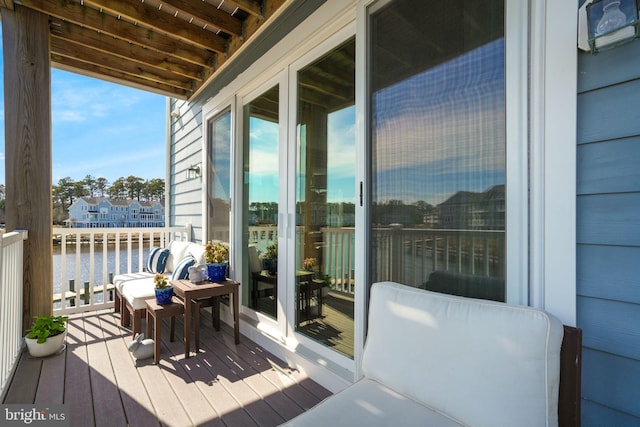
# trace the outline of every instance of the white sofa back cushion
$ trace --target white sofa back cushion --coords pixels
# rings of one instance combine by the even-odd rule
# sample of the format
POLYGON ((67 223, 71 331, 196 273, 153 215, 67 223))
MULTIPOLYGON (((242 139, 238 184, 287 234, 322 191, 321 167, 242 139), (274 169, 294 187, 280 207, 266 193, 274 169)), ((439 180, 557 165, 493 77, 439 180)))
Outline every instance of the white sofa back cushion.
POLYGON ((390 282, 374 283, 371 292, 368 332, 362 363, 362 371, 364 375, 437 410, 448 414, 468 425, 479 426, 557 426, 557 405, 559 381, 559 359, 563 330, 561 322, 549 314, 531 308, 446 295, 417 289, 390 282))
POLYGON ((187 248, 193 243, 186 241, 180 241, 172 240, 168 246, 169 251, 169 255, 167 259, 165 269, 165 273, 169 274, 173 272, 178 263, 182 260, 187 253, 187 248))

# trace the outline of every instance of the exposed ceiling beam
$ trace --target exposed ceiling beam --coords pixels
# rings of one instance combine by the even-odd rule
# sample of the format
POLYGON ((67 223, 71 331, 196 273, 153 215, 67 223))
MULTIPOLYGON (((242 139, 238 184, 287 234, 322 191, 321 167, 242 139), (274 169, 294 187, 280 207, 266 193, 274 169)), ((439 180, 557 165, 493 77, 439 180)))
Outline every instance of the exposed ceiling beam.
POLYGON ((210 52, 177 40, 162 33, 154 32, 150 29, 138 26, 92 8, 69 1, 64 4, 57 0, 20 0, 22 5, 59 19, 65 20, 80 26, 90 28, 105 34, 165 53, 201 66, 210 66, 213 61, 214 55, 210 52))
POLYGON ((209 30, 199 28, 189 22, 177 19, 172 15, 138 1, 122 0, 84 0, 84 3, 116 16, 127 19, 137 24, 151 29, 169 34, 173 37, 187 43, 191 43, 199 47, 221 53, 225 53, 227 49, 227 41, 222 37, 209 30))
POLYGON ((52 63, 56 68, 75 73, 78 73, 86 76, 110 81, 116 83, 154 92, 162 95, 180 99, 187 99, 190 92, 165 84, 157 83, 126 74, 110 69, 92 64, 87 64, 73 58, 63 57, 56 55, 52 55, 52 63))
POLYGON ((236 4, 240 8, 246 11, 253 16, 262 18, 263 16, 262 2, 258 0, 231 0, 230 3, 236 4))
POLYGON ((0 0, 0 8, 13 8, 14 4, 37 11, 48 17, 51 43, 51 62, 54 67, 183 99, 191 98, 255 35, 283 6, 293 4, 295 0, 0 0))
POLYGON ((201 67, 196 65, 156 51, 142 47, 138 45, 104 34, 57 19, 52 19, 51 24, 51 36, 61 38, 73 43, 81 45, 97 50, 115 55, 127 60, 135 61, 145 65, 174 73, 180 76, 187 77, 191 79, 202 81, 202 74, 201 67))
POLYGON ((189 80, 182 80, 178 79, 172 73, 140 64, 130 60, 126 60, 121 57, 99 51, 80 45, 66 42, 62 39, 55 37, 51 37, 51 44, 52 62, 58 56, 72 58, 87 64, 95 65, 121 73, 129 75, 159 83, 165 83, 190 92, 193 88, 193 83, 189 80))
POLYGON ((13 0, 0 0, 0 8, 5 8, 10 10, 14 10, 14 4, 13 0))
POLYGON ((242 36, 242 21, 217 8, 211 4, 204 1, 196 2, 189 0, 168 0, 162 2, 163 6, 167 5, 182 12, 188 16, 204 21, 230 35, 238 36, 242 36))

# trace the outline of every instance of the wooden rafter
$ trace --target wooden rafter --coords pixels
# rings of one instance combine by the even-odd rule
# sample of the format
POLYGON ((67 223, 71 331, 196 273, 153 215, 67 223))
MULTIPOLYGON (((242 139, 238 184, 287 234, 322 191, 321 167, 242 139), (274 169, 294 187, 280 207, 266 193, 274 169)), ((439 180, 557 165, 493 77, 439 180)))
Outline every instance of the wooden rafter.
POLYGON ((170 72, 151 68, 147 66, 115 55, 76 44, 66 42, 62 39, 55 37, 51 37, 51 53, 57 55, 75 59, 88 64, 92 64, 116 71, 159 83, 165 83, 186 90, 192 90, 192 83, 187 79, 178 79, 170 72))
POLYGON ((68 22, 55 19, 51 23, 51 36, 93 49, 108 53, 120 58, 137 62, 145 65, 174 73, 180 76, 202 81, 201 67, 170 55, 159 55, 158 52, 93 30, 74 25, 68 22))
POLYGON ((146 3, 127 0, 107 0, 103 1, 89 0, 84 0, 85 5, 92 6, 101 11, 123 19, 127 19, 134 23, 158 32, 163 32, 171 35, 171 36, 184 42, 193 44, 201 48, 210 50, 221 53, 225 53, 227 49, 227 41, 222 37, 213 32, 201 29, 187 22, 159 9, 152 7, 146 3))
POLYGON ((242 36, 242 21, 218 9, 209 3, 203 1, 199 2, 195 2, 188 0, 169 0, 163 2, 163 5, 167 5, 181 12, 190 17, 196 18, 207 23, 213 27, 231 35, 238 36, 242 36))
POLYGON ((217 69, 232 57, 281 6, 288 4, 287 0, 0 0, 0 8, 26 7, 49 17, 51 44, 51 63, 55 67, 144 89, 183 99, 189 99, 215 74, 217 69))

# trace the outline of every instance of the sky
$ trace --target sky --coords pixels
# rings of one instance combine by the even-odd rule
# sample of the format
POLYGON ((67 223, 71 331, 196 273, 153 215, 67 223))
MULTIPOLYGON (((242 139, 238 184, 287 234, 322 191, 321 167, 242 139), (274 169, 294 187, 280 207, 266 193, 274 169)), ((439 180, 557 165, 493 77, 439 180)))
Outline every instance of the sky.
MULTIPOLYGON (((76 181, 82 180, 87 175, 106 178, 110 183, 118 178, 133 175, 146 179, 159 178, 166 179, 166 97, 159 95, 59 70, 51 69, 52 136, 52 181, 55 186, 61 178, 69 177, 76 181)), ((2 78, 0 85, 0 183, 5 185, 5 158, 4 109, 11 107, 4 105, 4 83, 2 78)), ((0 71, 4 60, 0 54, 0 71)))
POLYGON ((505 183, 505 103, 504 80, 504 39, 498 39, 382 89, 372 95, 374 178, 374 199, 382 202, 395 199, 410 203, 422 200, 436 206, 459 191, 483 192, 496 185, 505 183))

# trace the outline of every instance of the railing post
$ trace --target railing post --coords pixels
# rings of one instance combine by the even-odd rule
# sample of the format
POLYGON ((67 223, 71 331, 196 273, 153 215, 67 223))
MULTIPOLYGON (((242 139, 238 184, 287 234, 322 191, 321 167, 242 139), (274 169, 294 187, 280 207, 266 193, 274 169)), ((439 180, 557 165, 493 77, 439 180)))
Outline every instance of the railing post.
POLYGON ((85 281, 84 284, 84 290, 83 299, 85 304, 89 304, 90 298, 90 291, 89 286, 90 282, 89 281, 85 281))
POLYGON ((403 245, 402 224, 391 224, 391 234, 390 263, 391 268, 390 275, 392 281, 402 282, 402 255, 403 245))
MULTIPOLYGON (((69 283, 69 290, 74 293, 75 293, 75 280, 70 278, 69 283)), ((75 307, 76 303, 76 297, 75 295, 71 297, 70 301, 70 305, 71 307, 75 307)), ((61 301, 61 304, 63 307, 66 306, 66 299, 65 297, 65 301, 61 301)))

